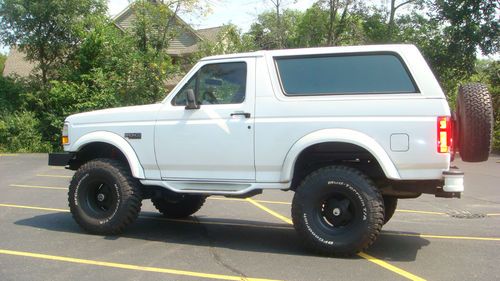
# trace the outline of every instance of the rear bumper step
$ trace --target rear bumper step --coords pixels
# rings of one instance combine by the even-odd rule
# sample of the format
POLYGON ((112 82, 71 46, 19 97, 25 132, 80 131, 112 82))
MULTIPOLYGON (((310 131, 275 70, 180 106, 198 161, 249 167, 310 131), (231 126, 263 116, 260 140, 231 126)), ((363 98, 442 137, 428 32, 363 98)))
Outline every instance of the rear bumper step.
POLYGON ((444 192, 459 193, 463 192, 464 190, 464 173, 461 171, 457 169, 451 169, 448 171, 444 171, 443 174, 444 181, 443 190, 444 192))

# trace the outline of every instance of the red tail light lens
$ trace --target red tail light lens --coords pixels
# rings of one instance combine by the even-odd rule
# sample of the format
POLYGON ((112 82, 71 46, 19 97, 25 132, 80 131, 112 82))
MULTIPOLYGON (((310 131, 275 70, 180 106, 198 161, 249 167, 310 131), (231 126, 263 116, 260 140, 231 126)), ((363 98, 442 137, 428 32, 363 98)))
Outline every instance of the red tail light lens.
POLYGON ((451 117, 447 116, 441 116, 437 118, 437 149, 439 153, 449 153, 452 151, 453 143, 453 133, 452 122, 451 117))

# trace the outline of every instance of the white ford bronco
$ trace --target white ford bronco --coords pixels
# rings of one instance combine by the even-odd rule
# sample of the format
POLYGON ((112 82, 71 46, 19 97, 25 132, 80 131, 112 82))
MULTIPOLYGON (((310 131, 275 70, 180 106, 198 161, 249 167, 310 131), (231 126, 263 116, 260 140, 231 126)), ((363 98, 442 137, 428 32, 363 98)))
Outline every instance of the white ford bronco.
POLYGON ((295 229, 307 246, 319 254, 332 255, 349 255, 365 249, 374 242, 382 227, 394 214, 398 198, 415 198, 424 193, 442 197, 459 197, 464 190, 463 173, 450 165, 457 150, 464 161, 478 162, 487 160, 491 149, 493 117, 492 100, 485 86, 478 84, 462 85, 459 90, 457 111, 451 112, 444 94, 432 72, 416 47, 411 45, 381 45, 264 51, 208 57, 201 60, 194 67, 161 103, 96 111, 71 115, 66 119, 62 133, 62 142, 65 152, 49 154, 49 165, 65 166, 76 171, 69 187, 69 205, 74 219, 86 231, 97 234, 119 234, 138 217, 143 199, 151 199, 155 207, 166 217, 175 218, 190 216, 200 209, 208 196, 215 195, 245 198, 261 193, 265 188, 295 192, 291 212, 295 229))

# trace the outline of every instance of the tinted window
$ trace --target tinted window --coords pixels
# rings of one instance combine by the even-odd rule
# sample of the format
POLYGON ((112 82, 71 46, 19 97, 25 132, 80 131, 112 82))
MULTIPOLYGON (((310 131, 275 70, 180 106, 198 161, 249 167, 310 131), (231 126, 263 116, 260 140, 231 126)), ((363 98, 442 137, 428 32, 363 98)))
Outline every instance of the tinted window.
POLYGON ((407 71, 400 60, 394 55, 386 54, 369 55, 352 55, 332 56, 296 57, 276 58, 276 62, 279 72, 282 85, 287 95, 314 95, 347 94, 392 93, 412 93, 417 91, 407 71))
POLYGON ((247 70, 245 62, 239 62, 235 63, 208 64, 204 66, 193 76, 172 101, 173 105, 185 106, 187 103, 187 90, 192 89, 196 96, 198 103, 202 105, 213 104, 231 104, 242 103, 245 98, 247 70))

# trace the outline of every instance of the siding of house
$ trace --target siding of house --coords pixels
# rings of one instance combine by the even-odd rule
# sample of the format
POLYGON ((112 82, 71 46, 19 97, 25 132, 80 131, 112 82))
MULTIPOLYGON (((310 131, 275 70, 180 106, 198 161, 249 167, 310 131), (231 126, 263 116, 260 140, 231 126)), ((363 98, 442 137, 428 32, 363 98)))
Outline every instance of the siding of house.
MULTIPOLYGON (((176 21, 173 27, 177 29, 179 33, 175 38, 171 40, 167 53, 174 56, 192 53, 198 49, 195 46, 199 40, 197 36, 190 31, 185 28, 182 24, 176 21)), ((128 9, 123 13, 118 16, 115 20, 115 24, 119 26, 123 30, 128 30, 133 27, 133 23, 136 18, 135 14, 133 14, 132 9, 128 9)))
POLYGON ((23 77, 27 77, 32 73, 36 66, 36 64, 30 62, 25 58, 25 54, 19 51, 16 47, 12 46, 10 49, 9 53, 5 62, 3 73, 3 77, 11 76, 15 76, 17 75, 23 77))

